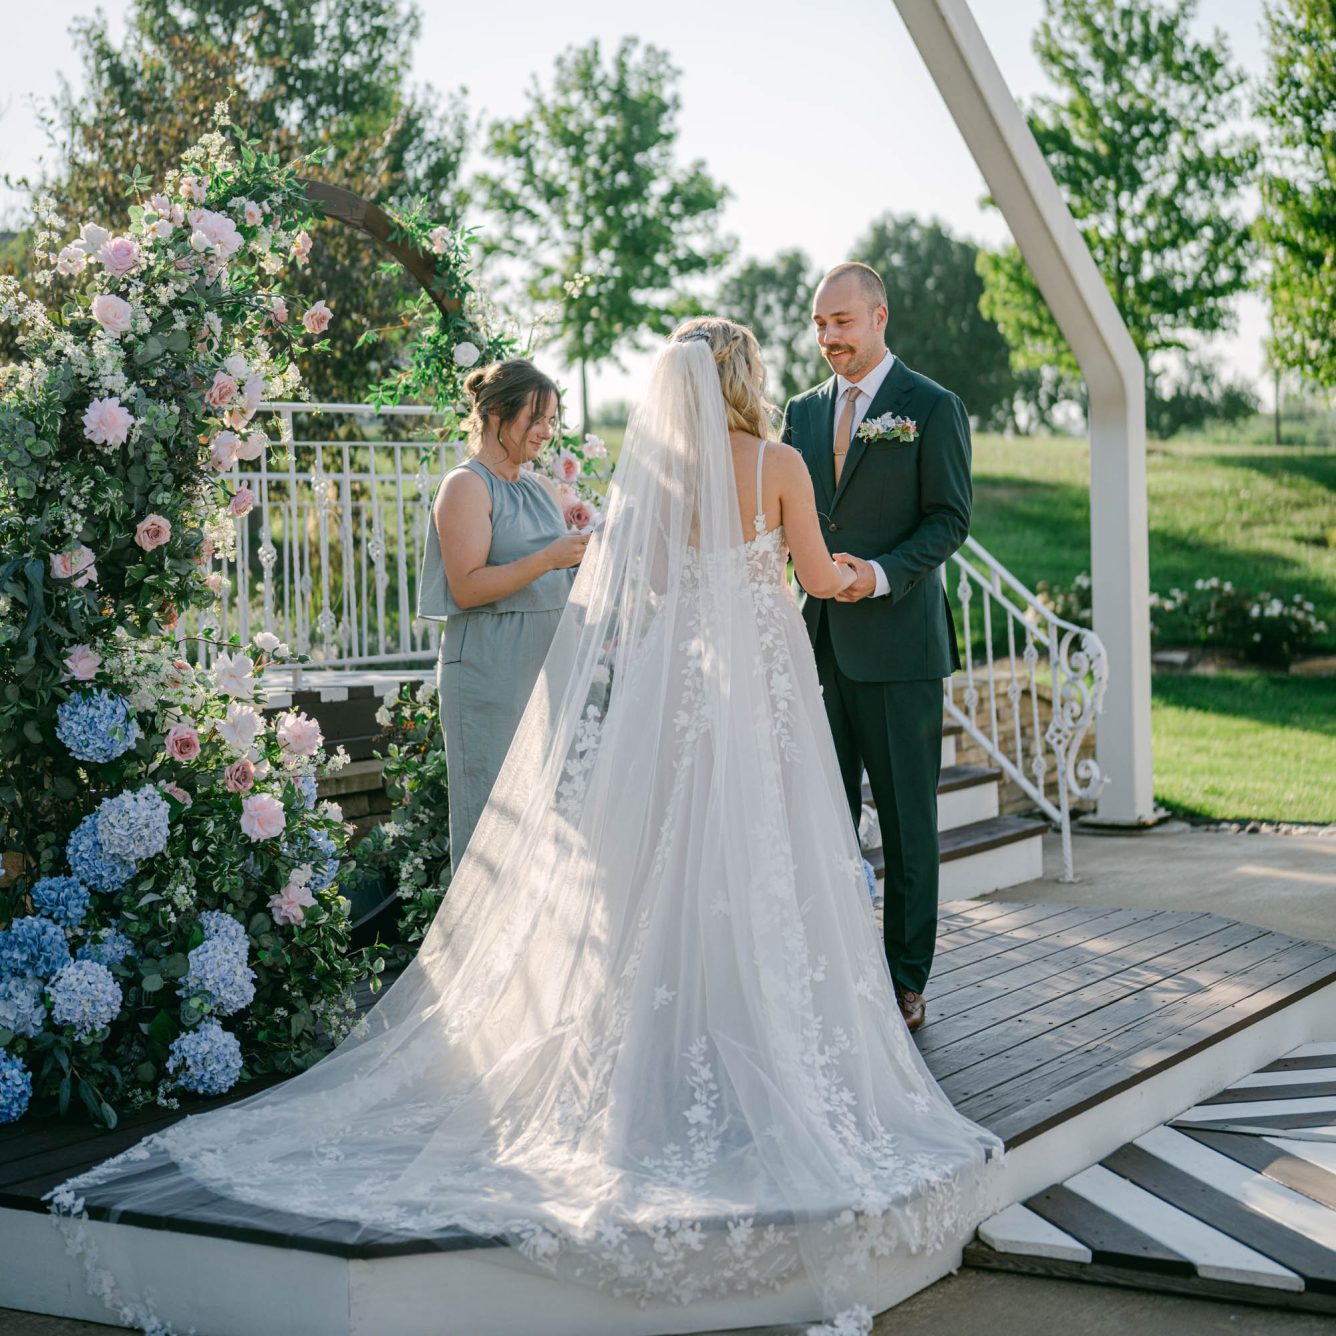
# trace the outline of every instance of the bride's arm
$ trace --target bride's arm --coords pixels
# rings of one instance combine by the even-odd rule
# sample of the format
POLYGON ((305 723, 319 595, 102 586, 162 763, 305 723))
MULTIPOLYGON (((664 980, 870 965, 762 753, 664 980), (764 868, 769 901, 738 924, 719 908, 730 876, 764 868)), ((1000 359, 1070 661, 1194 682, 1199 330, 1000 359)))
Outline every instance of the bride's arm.
MULTIPOLYGON (((794 448, 781 444, 769 444, 767 448, 767 468, 773 454, 780 487, 781 519, 799 583, 809 595, 819 598, 833 598, 855 579, 853 568, 833 562, 822 536, 811 479, 801 455, 794 448)), ((758 509, 763 503, 758 498, 758 509)))

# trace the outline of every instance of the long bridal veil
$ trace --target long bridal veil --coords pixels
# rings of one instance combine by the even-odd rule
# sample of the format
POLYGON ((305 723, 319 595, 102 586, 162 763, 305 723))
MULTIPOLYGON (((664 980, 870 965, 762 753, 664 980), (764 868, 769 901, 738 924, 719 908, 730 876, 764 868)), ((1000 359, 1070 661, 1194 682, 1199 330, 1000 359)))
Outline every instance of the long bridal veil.
POLYGON ((283 1085, 181 1122, 64 1186, 102 1212, 171 1215, 205 1191, 240 1224, 259 1206, 353 1225, 369 1238, 462 1229, 507 1243, 524 1264, 641 1301, 754 1294, 807 1275, 826 1316, 847 1307, 872 1256, 938 1247, 982 1218, 997 1139, 956 1113, 927 1072, 897 1013, 801 622, 779 578, 758 589, 754 544, 743 539, 719 378, 707 343, 693 339, 666 345, 628 431, 600 533, 590 544, 560 628, 487 807, 418 957, 332 1055, 283 1085))

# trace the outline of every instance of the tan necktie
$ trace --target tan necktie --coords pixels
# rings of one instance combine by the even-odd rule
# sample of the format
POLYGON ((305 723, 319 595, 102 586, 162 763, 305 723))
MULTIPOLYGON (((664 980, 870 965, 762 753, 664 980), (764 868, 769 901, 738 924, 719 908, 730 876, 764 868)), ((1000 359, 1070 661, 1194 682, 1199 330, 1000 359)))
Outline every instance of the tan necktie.
POLYGON ((837 424, 834 439, 834 474, 838 486, 846 454, 850 446, 856 403, 861 392, 856 385, 851 385, 847 391, 844 406, 837 424))

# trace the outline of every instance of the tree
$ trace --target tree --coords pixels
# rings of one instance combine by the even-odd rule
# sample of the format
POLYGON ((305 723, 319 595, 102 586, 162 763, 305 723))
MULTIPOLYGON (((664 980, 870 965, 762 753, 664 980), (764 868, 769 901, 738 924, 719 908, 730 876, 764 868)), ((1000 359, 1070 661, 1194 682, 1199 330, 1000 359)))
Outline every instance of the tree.
POLYGON ((717 232, 726 189, 712 180, 700 161, 679 169, 674 160, 680 100, 675 87, 678 73, 664 52, 630 38, 623 40, 605 67, 597 40, 559 55, 551 90, 532 84, 525 116, 491 126, 488 144, 500 168, 479 178, 490 208, 505 221, 496 249, 520 260, 530 301, 557 309, 555 328, 569 362, 580 366, 582 414, 589 421, 588 368, 639 344, 644 331, 663 332, 693 308, 687 285, 721 265, 729 249, 717 232))
MULTIPOLYGON (((1232 63, 1222 34, 1200 42, 1188 32, 1197 0, 1046 0, 1045 15, 1035 39, 1036 55, 1059 95, 1037 99, 1028 112, 1029 124, 1139 351, 1148 360, 1163 352, 1191 349, 1195 337, 1229 330, 1235 319, 1234 298, 1248 286, 1253 244, 1238 200, 1258 158, 1254 140, 1232 128, 1244 75, 1232 63)), ((1074 377, 1078 368, 1017 249, 1013 246, 978 257, 984 285, 983 314, 997 323, 1011 345, 1017 369, 1057 368, 1074 377)))
POLYGON ((987 428, 1001 428, 1011 420, 1016 379, 1010 367, 1009 348, 997 325, 981 313, 979 303, 984 288, 976 268, 977 246, 951 235, 939 222, 887 215, 873 223, 864 237, 855 244, 851 255, 878 270, 887 288, 889 314, 887 336, 889 345, 912 366, 949 387, 962 398, 969 413, 987 428))
POLYGON ((1271 309, 1271 359, 1278 369, 1294 370, 1325 388, 1336 387, 1336 131, 1331 112, 1336 103, 1336 7, 1328 0, 1277 0, 1266 7, 1264 24, 1268 42, 1268 74, 1259 87, 1256 109, 1267 129, 1268 159, 1262 181, 1263 208, 1257 225, 1269 266, 1267 286, 1271 309))
POLYGON ((765 358, 771 395, 782 403, 807 387, 826 378, 830 370, 818 350, 810 316, 812 297, 820 276, 803 250, 792 249, 780 253, 771 261, 750 259, 724 281, 715 306, 719 314, 749 326, 759 339, 765 358))
MULTIPOLYGON (((158 179, 211 121, 214 105, 231 97, 231 116, 264 149, 290 160, 311 149, 324 149, 323 165, 312 172, 383 206, 402 208, 418 198, 442 221, 457 220, 463 208, 458 173, 466 145, 466 119, 458 96, 444 105, 403 89, 420 20, 416 9, 398 0, 134 0, 123 45, 112 43, 104 17, 75 21, 71 39, 83 65, 82 89, 64 86, 45 116, 54 159, 48 181, 13 183, 52 194, 60 214, 77 222, 122 216, 131 177, 158 179)), ((415 286, 397 264, 377 262, 366 239, 343 226, 320 228, 306 273, 337 315, 328 332, 330 354, 313 365, 309 388, 319 398, 361 400, 370 385, 388 373, 402 346, 393 336, 358 347, 364 329, 395 325, 401 301, 415 286)))

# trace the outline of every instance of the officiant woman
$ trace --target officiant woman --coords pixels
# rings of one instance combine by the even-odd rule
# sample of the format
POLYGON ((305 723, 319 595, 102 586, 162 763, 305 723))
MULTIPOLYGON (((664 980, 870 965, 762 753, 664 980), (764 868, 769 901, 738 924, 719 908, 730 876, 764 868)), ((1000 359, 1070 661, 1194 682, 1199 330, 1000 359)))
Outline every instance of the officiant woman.
POLYGON ((451 862, 457 867, 496 779, 551 642, 589 537, 568 531, 555 484, 530 466, 558 430, 559 394, 553 381, 525 359, 511 359, 472 371, 464 383, 471 410, 464 424, 470 440, 470 457, 443 477, 434 497, 419 587, 418 616, 445 621, 436 673, 448 771, 451 862))

